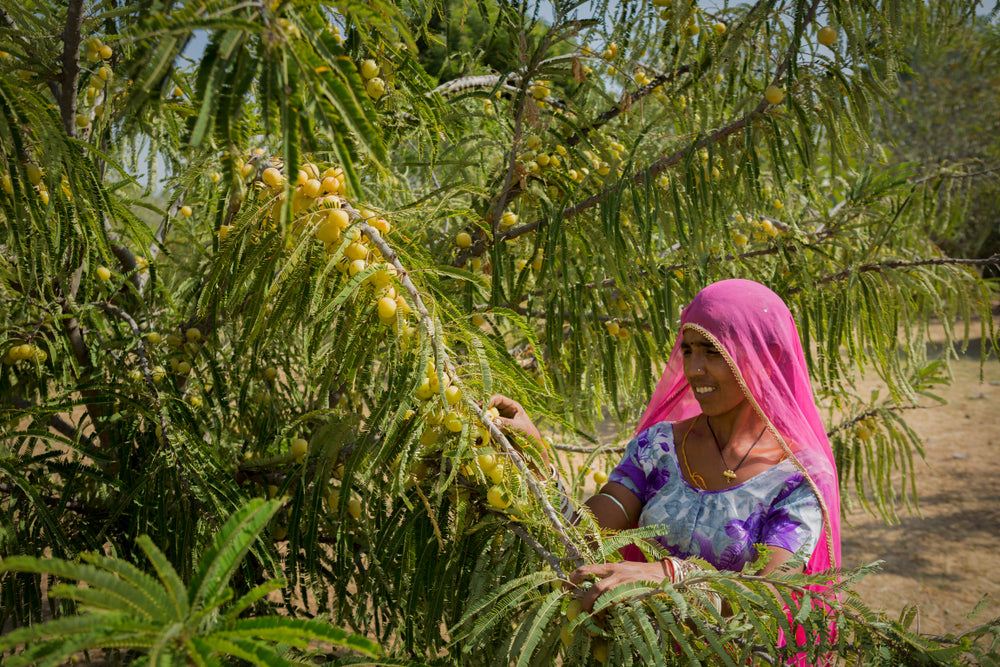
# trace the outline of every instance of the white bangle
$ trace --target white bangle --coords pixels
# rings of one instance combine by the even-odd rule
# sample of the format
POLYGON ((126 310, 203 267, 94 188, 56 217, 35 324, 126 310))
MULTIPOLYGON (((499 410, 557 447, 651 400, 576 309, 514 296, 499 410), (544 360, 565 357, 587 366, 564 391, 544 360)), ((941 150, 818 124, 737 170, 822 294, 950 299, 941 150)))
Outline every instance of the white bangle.
POLYGON ((631 525, 632 522, 628 512, 622 502, 615 497, 606 493, 600 492, 594 495, 606 497, 608 498, 616 504, 621 510, 628 524, 631 525))

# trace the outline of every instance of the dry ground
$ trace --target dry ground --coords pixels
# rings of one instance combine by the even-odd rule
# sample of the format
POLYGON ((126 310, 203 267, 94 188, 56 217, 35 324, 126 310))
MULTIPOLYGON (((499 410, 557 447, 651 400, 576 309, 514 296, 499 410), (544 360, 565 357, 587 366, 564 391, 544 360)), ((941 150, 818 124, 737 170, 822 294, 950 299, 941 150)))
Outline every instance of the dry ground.
POLYGON ((859 510, 845 515, 842 536, 843 560, 846 567, 876 560, 885 561, 881 572, 864 579, 857 588, 868 605, 887 610, 895 618, 906 604, 918 605, 920 632, 937 634, 1000 616, 1000 386, 1000 363, 993 357, 984 364, 982 383, 977 349, 952 364, 954 383, 939 393, 948 403, 908 413, 907 420, 924 439, 926 452, 925 460, 916 464, 916 482, 919 506, 916 512, 901 511, 898 523, 891 525, 859 510), (964 618, 986 594, 990 598, 975 621, 964 618))

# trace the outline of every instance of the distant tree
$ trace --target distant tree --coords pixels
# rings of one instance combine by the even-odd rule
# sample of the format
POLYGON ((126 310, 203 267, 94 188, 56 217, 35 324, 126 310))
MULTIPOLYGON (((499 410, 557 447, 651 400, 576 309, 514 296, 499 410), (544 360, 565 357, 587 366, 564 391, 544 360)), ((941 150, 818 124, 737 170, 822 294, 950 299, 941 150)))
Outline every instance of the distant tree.
MULTIPOLYGON (((929 218, 928 229, 933 239, 950 255, 983 259, 1000 252, 1000 81, 1000 31, 995 21, 996 9, 984 16, 970 12, 962 17, 955 16, 955 8, 943 5, 911 12, 908 31, 929 32, 928 38, 913 40, 907 50, 894 101, 878 125, 878 137, 889 148, 884 158, 889 164, 912 164, 919 178, 928 182, 927 202, 937 213, 929 218), (950 26, 948 30, 937 30, 940 23, 950 26)), ((995 265, 986 270, 996 272, 995 265)))

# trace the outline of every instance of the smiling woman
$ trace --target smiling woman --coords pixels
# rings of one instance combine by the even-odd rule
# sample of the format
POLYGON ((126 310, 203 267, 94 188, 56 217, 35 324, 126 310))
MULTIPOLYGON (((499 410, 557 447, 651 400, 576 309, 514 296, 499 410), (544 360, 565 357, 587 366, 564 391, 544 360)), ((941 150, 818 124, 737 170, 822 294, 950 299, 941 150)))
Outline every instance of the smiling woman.
POLYGON ((790 567, 812 573, 839 566, 839 496, 832 452, 815 404, 798 335, 791 313, 779 296, 761 284, 746 280, 726 280, 705 287, 682 313, 680 331, 665 370, 624 457, 600 492, 586 502, 601 527, 614 531, 637 526, 663 526, 658 542, 675 558, 649 563, 636 546, 625 550, 626 561, 582 566, 569 577, 576 583, 593 576, 599 579, 582 598, 586 609, 602 594, 628 581, 659 581, 668 576, 675 581, 691 570, 690 558, 701 558, 720 570, 739 571, 758 556, 758 545, 767 546, 769 557, 761 573, 766 575, 796 557, 804 564, 790 567))

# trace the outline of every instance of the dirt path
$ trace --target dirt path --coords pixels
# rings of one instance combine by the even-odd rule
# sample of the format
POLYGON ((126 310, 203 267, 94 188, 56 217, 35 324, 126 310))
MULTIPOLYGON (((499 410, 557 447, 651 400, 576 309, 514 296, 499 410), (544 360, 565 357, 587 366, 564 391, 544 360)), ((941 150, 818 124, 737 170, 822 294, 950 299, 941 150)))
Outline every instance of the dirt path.
POLYGON ((980 365, 977 356, 961 359, 951 364, 955 380, 950 387, 938 392, 948 403, 907 414, 907 422, 925 439, 926 461, 916 463, 916 482, 920 513, 901 511, 898 524, 888 525, 861 510, 845 515, 842 540, 844 566, 849 567, 876 560, 884 560, 882 571, 862 581, 858 589, 867 605, 888 611, 894 619, 907 604, 919 607, 919 630, 925 633, 940 634, 1000 616, 1000 395, 1000 365, 994 357, 984 365, 984 382, 979 379, 980 365), (989 596, 986 606, 974 621, 965 618, 985 594, 989 596))

